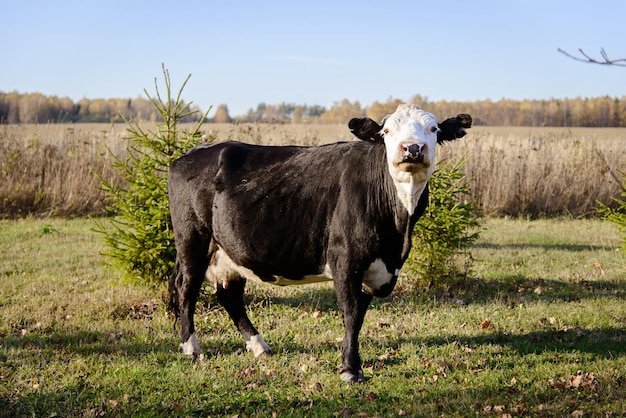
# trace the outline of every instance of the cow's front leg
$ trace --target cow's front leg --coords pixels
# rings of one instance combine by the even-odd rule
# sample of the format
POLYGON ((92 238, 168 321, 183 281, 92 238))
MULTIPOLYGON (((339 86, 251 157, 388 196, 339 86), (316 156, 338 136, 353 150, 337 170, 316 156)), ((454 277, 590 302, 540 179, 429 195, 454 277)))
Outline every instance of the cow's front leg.
POLYGON ((358 336, 362 326, 367 309, 372 299, 371 295, 364 293, 361 289, 361 282, 358 280, 348 280, 342 279, 335 282, 338 303, 343 319, 345 331, 342 347, 342 360, 340 376, 343 381, 350 382, 364 382, 364 378, 359 351, 359 347, 358 336))

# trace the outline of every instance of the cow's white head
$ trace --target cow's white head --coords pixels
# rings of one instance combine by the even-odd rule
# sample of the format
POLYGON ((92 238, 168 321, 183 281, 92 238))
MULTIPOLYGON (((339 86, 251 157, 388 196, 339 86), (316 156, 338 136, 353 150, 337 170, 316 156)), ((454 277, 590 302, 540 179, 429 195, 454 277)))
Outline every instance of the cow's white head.
POLYGON ((400 104, 395 112, 385 117, 381 125, 369 118, 355 118, 350 121, 349 126, 353 134, 359 139, 385 143, 388 170, 396 187, 400 200, 410 214, 414 212, 421 194, 425 188, 428 180, 434 169, 436 144, 444 141, 456 139, 465 135, 465 129, 471 127, 471 116, 464 114, 458 115, 439 124, 435 116, 412 104, 400 104))
POLYGON ((432 173, 434 164, 437 135, 440 130, 435 116, 413 105, 404 104, 399 106, 395 112, 384 119, 381 132, 387 152, 387 161, 390 173, 394 179, 401 180, 410 177, 415 177, 416 179, 427 180, 432 173))

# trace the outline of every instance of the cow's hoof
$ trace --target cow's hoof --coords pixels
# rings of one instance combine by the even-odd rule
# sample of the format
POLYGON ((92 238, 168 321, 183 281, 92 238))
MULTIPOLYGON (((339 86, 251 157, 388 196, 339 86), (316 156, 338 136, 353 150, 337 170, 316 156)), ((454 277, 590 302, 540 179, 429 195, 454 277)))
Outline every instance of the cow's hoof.
POLYGON ((268 356, 272 354, 272 350, 264 341, 260 334, 258 334, 251 337, 249 341, 246 342, 246 347, 247 351, 252 351, 255 357, 264 356, 268 356))
POLYGON ((342 372, 340 375, 341 380, 348 383, 361 383, 365 382, 365 378, 364 375, 363 370, 359 370, 357 374, 355 374, 351 372, 342 372))
POLYGON ((186 342, 180 344, 179 347, 183 354, 193 358, 193 360, 202 360, 203 358, 202 350, 200 348, 198 344, 196 335, 192 333, 186 342))

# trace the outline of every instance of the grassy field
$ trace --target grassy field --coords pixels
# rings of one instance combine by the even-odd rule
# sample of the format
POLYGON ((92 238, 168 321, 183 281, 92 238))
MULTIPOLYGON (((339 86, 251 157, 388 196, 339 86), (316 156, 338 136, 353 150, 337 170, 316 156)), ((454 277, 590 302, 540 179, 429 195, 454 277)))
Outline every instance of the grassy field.
POLYGON ((256 360, 245 349, 231 322, 209 294, 196 313, 200 344, 210 355, 195 364, 177 352, 178 337, 165 310, 161 291, 128 286, 116 280, 119 274, 102 265, 103 243, 88 220, 25 219, 0 223, 0 417, 201 416, 311 416, 315 417, 464 416, 622 416, 626 415, 626 258, 618 249, 620 238, 614 226, 597 220, 554 219, 533 221, 502 219, 487 220, 481 238, 472 249, 475 260, 474 272, 469 280, 447 287, 414 291, 404 284, 389 298, 374 301, 360 337, 367 384, 341 384, 337 371, 342 328, 332 288, 328 284, 293 288, 249 285, 250 314, 276 355, 256 360))

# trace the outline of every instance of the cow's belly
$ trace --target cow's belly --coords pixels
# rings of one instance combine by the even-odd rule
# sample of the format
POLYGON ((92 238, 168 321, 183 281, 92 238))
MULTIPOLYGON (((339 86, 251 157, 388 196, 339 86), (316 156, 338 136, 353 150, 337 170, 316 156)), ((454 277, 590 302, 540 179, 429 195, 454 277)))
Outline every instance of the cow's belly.
MULTIPOLYGON (((303 277, 296 279, 274 275, 261 277, 252 270, 233 261, 220 246, 213 256, 212 262, 206 272, 207 280, 216 286, 227 287, 229 281, 238 280, 242 277, 250 280, 282 286, 299 285, 329 281, 333 281, 333 275, 330 268, 327 264, 323 271, 317 274, 304 275, 303 277)), ((376 291, 392 281, 394 277, 398 275, 398 269, 393 274, 388 271, 384 262, 380 259, 375 259, 364 273, 363 280, 364 287, 372 291, 376 291)))
POLYGON ((250 280, 282 286, 293 285, 302 285, 333 280, 332 273, 327 265, 322 272, 315 274, 305 275, 300 278, 287 278, 276 275, 260 276, 252 270, 233 261, 227 253, 220 247, 213 256, 212 262, 208 268, 206 274, 207 279, 216 286, 220 285, 226 288, 229 281, 238 280, 242 277, 250 280))

